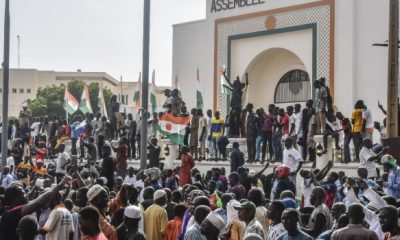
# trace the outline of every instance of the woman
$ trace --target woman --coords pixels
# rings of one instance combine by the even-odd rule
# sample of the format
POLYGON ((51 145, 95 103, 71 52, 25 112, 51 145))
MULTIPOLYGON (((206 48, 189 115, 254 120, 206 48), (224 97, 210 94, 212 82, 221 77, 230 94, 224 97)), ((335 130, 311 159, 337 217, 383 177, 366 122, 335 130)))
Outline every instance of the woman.
POLYGON ((191 178, 191 169, 195 166, 193 158, 189 153, 189 149, 186 145, 181 147, 181 157, 180 176, 179 184, 181 187, 185 185, 186 184, 190 184, 192 183, 191 178))

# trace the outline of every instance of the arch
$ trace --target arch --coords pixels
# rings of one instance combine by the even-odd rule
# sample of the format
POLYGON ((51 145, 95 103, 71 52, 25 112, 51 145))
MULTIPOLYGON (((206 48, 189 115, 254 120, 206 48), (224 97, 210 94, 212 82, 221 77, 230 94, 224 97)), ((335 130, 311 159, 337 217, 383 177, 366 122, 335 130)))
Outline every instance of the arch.
MULTIPOLYGON (((283 78, 288 78, 284 76, 293 71, 300 71, 297 73, 302 73, 302 76, 307 76, 306 79, 310 80, 310 73, 304 63, 297 54, 285 48, 271 48, 263 51, 253 58, 247 66, 244 74, 248 72, 250 82, 248 96, 248 102, 253 103, 255 107, 263 107, 267 104, 273 103, 282 104, 293 102, 303 102, 310 98, 312 94, 312 85, 309 80, 308 84, 304 84, 301 88, 306 91, 301 93, 305 95, 302 98, 286 97, 286 101, 279 98, 277 102, 275 98, 277 88, 279 88, 279 84, 287 80, 283 80, 283 78)), ((291 87, 295 88, 293 83, 291 87)), ((245 75, 241 78, 244 79, 245 75)))

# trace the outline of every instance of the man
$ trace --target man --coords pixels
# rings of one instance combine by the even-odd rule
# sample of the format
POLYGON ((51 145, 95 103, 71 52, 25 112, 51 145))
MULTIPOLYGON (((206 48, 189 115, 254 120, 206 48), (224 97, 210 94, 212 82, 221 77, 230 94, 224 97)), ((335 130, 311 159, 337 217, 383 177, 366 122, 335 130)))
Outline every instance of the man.
POLYGON ((294 110, 293 106, 288 106, 287 109, 287 114, 289 118, 289 136, 296 144, 296 115, 294 114, 294 110))
POLYGON ((293 146, 293 138, 288 137, 290 138, 286 138, 284 143, 285 147, 284 151, 283 152, 283 164, 289 167, 290 169, 290 175, 289 177, 292 182, 296 185, 296 179, 297 173, 301 167, 303 163, 303 160, 300 153, 293 146))
POLYGON ((211 140, 212 137, 211 132, 213 116, 212 117, 213 113, 212 110, 208 109, 206 113, 207 117, 207 132, 206 130, 208 144, 207 145, 208 151, 208 155, 207 159, 211 159, 211 156, 214 156, 216 150, 213 148, 213 144, 211 140))
POLYGON ((325 132, 326 128, 326 117, 327 97, 327 92, 326 88, 322 86, 320 80, 315 80, 314 83, 314 87, 316 90, 315 94, 316 102, 317 125, 318 133, 322 134, 322 136, 325 132))
POLYGON ((245 162, 243 152, 240 150, 238 142, 233 142, 232 147, 233 148, 231 154, 230 153, 230 158, 231 172, 237 172, 237 170, 238 168, 243 166, 245 162))
POLYGON ((17 229, 18 223, 23 216, 29 215, 41 209, 48 203, 49 199, 53 198, 71 178, 66 176, 58 185, 51 190, 41 195, 37 198, 29 203, 25 196, 23 188, 17 184, 6 189, 4 193, 4 206, 8 206, 8 210, 4 212, 1 218, 0 225, 0 236, 5 239, 10 240, 18 240, 17 229))
POLYGON ((154 202, 144 213, 144 230, 148 239, 157 240, 163 240, 166 234, 166 230, 168 223, 168 218, 167 213, 163 206, 165 206, 167 202, 167 193, 163 190, 157 190, 154 194, 154 202))
POLYGON ((365 167, 368 171, 368 178, 373 178, 377 177, 376 166, 375 161, 380 159, 383 155, 383 151, 379 152, 381 153, 375 154, 372 150, 372 140, 368 138, 365 138, 362 143, 363 146, 359 154, 360 164, 361 167, 365 167))
MULTIPOLYGON (((265 113, 263 109, 262 108, 256 110, 257 117, 256 126, 257 131, 256 144, 256 161, 259 161, 261 156, 262 149, 261 148, 261 144, 263 140, 263 128, 265 121, 265 113)), ((263 162, 265 161, 261 160, 263 164, 263 162)))
POLYGON ((269 226, 269 222, 267 218, 266 217, 268 210, 263 206, 264 200, 264 195, 262 191, 258 188, 253 188, 248 192, 247 196, 248 200, 252 202, 256 205, 256 219, 259 221, 263 228, 265 235, 267 236, 269 226))
POLYGON ((10 173, 10 169, 7 165, 6 167, 4 167, 2 172, 3 176, 2 182, 2 186, 4 189, 8 188, 9 185, 13 182, 13 178, 11 174, 10 173))
POLYGON ((257 220, 255 217, 256 215, 256 208, 255 204, 249 201, 243 201, 240 206, 235 208, 238 212, 239 220, 244 222, 245 223, 244 236, 248 235, 246 234, 254 233, 258 235, 263 239, 265 239, 265 234, 262 226, 257 220))
POLYGON ((100 214, 95 207, 87 206, 89 207, 85 207, 80 210, 78 218, 81 231, 84 236, 83 236, 82 240, 108 240, 108 239, 101 230, 101 228, 99 222, 100 218, 100 214))
MULTIPOLYGON (((92 206, 96 208, 100 214, 99 220, 98 221, 100 224, 101 230, 108 239, 109 240, 117 240, 117 232, 115 228, 108 222, 106 218, 105 218, 108 206, 108 193, 104 188, 97 184, 91 187, 87 193, 87 196, 88 200, 92 206)), ((81 229, 83 233, 83 229, 81 228, 81 229)))
POLYGON ((198 109, 197 112, 197 114, 199 118, 198 135, 199 137, 198 141, 200 142, 200 156, 199 160, 205 160, 206 153, 206 149, 207 131, 207 119, 203 114, 202 109, 198 109))
POLYGON ((233 195, 228 193, 223 193, 221 197, 222 207, 216 209, 214 212, 220 215, 226 224, 227 224, 228 220, 227 211, 227 206, 230 201, 234 199, 233 195))
POLYGON ((383 232, 385 232, 384 239, 385 240, 395 239, 399 239, 400 235, 400 228, 398 224, 398 211, 395 207, 391 206, 388 206, 381 208, 379 212, 379 221, 383 232))
POLYGON ((248 114, 246 122, 246 138, 247 144, 248 158, 248 162, 253 162, 255 161, 256 147, 257 127, 257 116, 253 111, 253 104, 249 103, 246 107, 248 114))
MULTIPOLYGON (((295 122, 295 127, 294 134, 296 143, 303 135, 302 126, 301 128, 302 116, 301 105, 299 104, 295 104, 294 108, 295 122)), ((299 148, 299 152, 301 153, 302 152, 301 145, 299 148)))
POLYGON ((285 208, 282 202, 280 201, 275 200, 268 205, 266 217, 270 222, 270 224, 268 232, 268 240, 275 240, 285 232, 284 226, 283 225, 281 221, 282 219, 282 214, 285 209, 285 208))
POLYGON ((112 130, 112 137, 113 139, 118 137, 117 119, 117 113, 119 113, 120 104, 121 103, 117 102, 117 95, 113 95, 111 98, 110 109, 111 111, 110 118, 112 130))
POLYGON ((269 161, 270 160, 272 159, 274 154, 273 150, 272 137, 272 129, 275 119, 274 121, 275 116, 274 113, 275 105, 271 103, 268 107, 268 114, 265 114, 264 119, 265 119, 262 131, 263 131, 262 151, 262 162, 264 162, 266 157, 266 153, 267 145, 268 144, 269 161))
POLYGON ((370 110, 369 110, 365 104, 363 104, 364 106, 364 110, 362 113, 363 122, 365 123, 363 126, 363 131, 364 137, 372 139, 373 137, 374 123, 372 118, 372 114, 370 110))
POLYGON ((353 145, 354 143, 355 158, 357 162, 361 159, 359 159, 360 148, 362 140, 362 132, 364 128, 365 124, 365 122, 363 119, 364 104, 362 100, 358 100, 355 104, 354 106, 354 110, 352 112, 351 123, 353 127, 352 129, 353 145))
POLYGON ((228 192, 233 193, 235 194, 236 200, 240 201, 242 199, 246 198, 246 190, 243 185, 240 184, 240 177, 238 173, 236 172, 232 172, 229 176, 229 182, 231 187, 228 192))
POLYGON ((70 162, 70 158, 69 154, 65 151, 65 144, 63 143, 62 142, 59 146, 59 153, 57 154, 56 167, 56 175, 58 182, 64 177, 67 172, 67 166, 70 162))
POLYGON ((346 207, 344 203, 342 202, 337 202, 335 203, 334 203, 331 209, 331 212, 333 220, 333 226, 332 228, 334 232, 337 229, 338 225, 338 221, 341 215, 346 214, 346 207))
POLYGON ((32 216, 29 215, 24 217, 19 221, 18 228, 18 235, 20 240, 35 240, 38 233, 38 223, 36 218, 32 216))
POLYGON ((224 119, 220 117, 220 112, 218 111, 216 111, 214 115, 215 116, 212 120, 211 125, 211 139, 213 146, 213 148, 215 152, 214 159, 218 159, 218 152, 217 143, 220 138, 224 136, 224 129, 225 121, 224 119))
MULTIPOLYGON (((349 219, 349 224, 347 227, 340 229, 336 231, 332 234, 332 240, 377 240, 379 239, 375 232, 365 228, 362 226, 363 220, 365 216, 363 206, 356 203, 354 203, 349 206, 347 215, 349 219)), ((397 226, 397 212, 395 208, 396 216, 395 220, 397 226)))
POLYGON ((27 104, 25 103, 22 104, 22 109, 19 114, 19 122, 22 127, 23 125, 28 124, 29 127, 29 122, 31 117, 32 117, 31 111, 27 108, 27 104))
POLYGON ((302 228, 306 233, 315 238, 325 231, 331 228, 332 224, 331 215, 329 209, 325 206, 324 202, 325 198, 325 192, 323 188, 319 187, 315 187, 311 192, 310 200, 311 204, 315 207, 310 217, 309 221, 308 228, 302 228))
POLYGON ((200 117, 197 113, 197 109, 193 108, 191 111, 192 119, 191 117, 190 126, 190 145, 189 143, 190 151, 191 153, 194 158, 194 159, 198 159, 198 153, 197 148, 199 139, 198 137, 199 121, 200 117))
POLYGON ((208 206, 204 206, 202 205, 195 208, 194 213, 194 223, 187 231, 184 236, 184 240, 207 240, 206 236, 202 234, 201 227, 202 223, 211 211, 211 210, 208 206))
POLYGON ((177 240, 181 234, 183 222, 183 217, 185 213, 186 209, 185 205, 179 204, 174 206, 174 219, 169 221, 166 232, 165 240, 177 240))
POLYGON ((389 172, 388 179, 388 181, 383 183, 384 187, 386 187, 388 195, 388 196, 393 197, 396 199, 400 199, 400 169, 397 165, 397 161, 390 155, 384 155, 381 160, 385 172, 389 172))
POLYGON ((201 224, 200 230, 203 235, 209 240, 218 240, 218 239, 220 232, 225 226, 224 220, 216 213, 214 212, 210 212, 205 219, 201 224))
POLYGON ((136 139, 137 123, 136 122, 133 118, 133 116, 130 112, 127 116, 128 116, 127 127, 128 125, 128 142, 129 140, 128 149, 128 157, 135 159, 136 157, 136 147, 135 143, 136 139))
POLYGON ((279 240, 288 240, 292 239, 301 240, 312 240, 313 238, 304 232, 299 229, 298 226, 300 218, 299 217, 299 212, 295 209, 287 208, 282 214, 282 221, 284 228, 287 232, 286 232, 276 239, 279 240))
POLYGON ((102 155, 102 150, 105 143, 105 124, 106 120, 107 120, 105 116, 101 116, 101 112, 97 114, 97 119, 95 133, 97 137, 97 147, 99 159, 102 155))
POLYGON ((118 239, 139 240, 147 240, 146 236, 143 232, 143 231, 139 229, 139 223, 141 219, 141 211, 139 207, 138 206, 130 205, 132 206, 127 206, 124 210, 124 214, 123 227, 119 228, 118 231, 118 239))
POLYGON ((58 192, 55 196, 50 202, 50 209, 52 210, 44 226, 41 230, 41 234, 46 234, 46 240, 68 240, 73 237, 75 232, 72 219, 72 216, 68 209, 65 208, 64 204, 62 204, 62 195, 58 192))

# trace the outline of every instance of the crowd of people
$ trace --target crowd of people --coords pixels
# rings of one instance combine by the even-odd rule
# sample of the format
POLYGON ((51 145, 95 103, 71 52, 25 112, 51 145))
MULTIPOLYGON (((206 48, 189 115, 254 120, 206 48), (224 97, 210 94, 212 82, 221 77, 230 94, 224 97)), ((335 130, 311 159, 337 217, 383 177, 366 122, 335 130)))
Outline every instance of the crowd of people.
MULTIPOLYGON (((69 239, 78 240, 178 240, 243 240, 374 239, 400 239, 399 211, 400 203, 400 168, 388 148, 372 141, 374 127, 384 139, 384 127, 372 121, 372 115, 361 99, 357 101, 350 120, 335 110, 325 82, 321 79, 314 82, 316 93, 315 103, 310 99, 303 110, 299 104, 282 109, 270 103, 266 112, 261 108, 253 112, 253 105, 248 103, 242 114, 240 135, 247 139, 248 157, 242 152, 239 142, 229 143, 228 135, 231 119, 227 116, 227 122, 216 112, 208 110, 204 116, 202 109, 192 109, 190 123, 186 128, 184 142, 179 149, 180 166, 167 170, 160 159, 163 149, 159 144, 161 136, 156 130, 157 117, 165 113, 155 114, 144 126, 139 116, 119 114, 117 98, 112 97, 110 120, 100 114, 76 115, 71 122, 56 116, 51 119, 33 117, 25 105, 18 119, 11 122, 8 130, 9 142, 7 165, 2 168, 0 195, 0 239, 15 240, 69 239), (316 154, 327 154, 329 135, 335 140, 336 151, 343 148, 344 154, 343 162, 360 161, 356 176, 349 176, 343 171, 333 172, 333 161, 329 161, 322 169, 315 168, 316 154), (143 126, 148 128, 148 169, 134 169, 129 163, 140 156, 140 130, 143 126), (214 167, 202 173, 196 165, 202 160, 219 160, 230 161, 230 172, 223 167, 214 167), (245 162, 246 157, 248 162, 260 161, 263 169, 257 172, 245 162), (316 146, 314 135, 324 135, 323 146, 316 146), (311 170, 303 167, 305 162, 314 162, 311 170), (352 140, 355 148, 352 158, 349 145, 352 140)), ((166 99, 166 113, 188 116, 184 102, 173 92, 173 97, 166 99)))

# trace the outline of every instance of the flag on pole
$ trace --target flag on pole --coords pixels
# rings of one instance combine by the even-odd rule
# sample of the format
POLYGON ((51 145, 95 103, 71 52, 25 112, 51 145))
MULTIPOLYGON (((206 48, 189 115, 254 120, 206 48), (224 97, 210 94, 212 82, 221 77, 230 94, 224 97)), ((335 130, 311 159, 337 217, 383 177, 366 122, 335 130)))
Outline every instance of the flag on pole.
POLYGON ((200 83, 200 79, 199 70, 197 67, 197 83, 196 100, 196 105, 197 109, 203 109, 203 98, 202 93, 199 88, 200 83))
POLYGON ((220 89, 222 94, 229 95, 231 94, 233 89, 230 86, 225 77, 223 69, 221 69, 221 73, 220 84, 221 84, 220 89))
POLYGON ((153 70, 152 75, 152 82, 150 92, 150 102, 152 106, 152 111, 153 113, 157 112, 157 108, 156 93, 155 76, 155 70, 153 70))
POLYGON ((137 85, 136 91, 134 92, 134 96, 133 101, 135 102, 135 106, 137 110, 139 110, 141 106, 140 105, 140 99, 142 86, 141 81, 141 72, 139 75, 139 79, 137 85))
POLYGON ((105 104, 103 92, 103 90, 101 86, 99 88, 99 92, 97 101, 97 105, 100 109, 100 111, 102 114, 102 115, 107 117, 108 118, 107 110, 105 104))
POLYGON ((183 144, 183 141, 185 133, 185 129, 188 124, 189 124, 190 120, 190 116, 175 116, 171 113, 170 113, 160 116, 158 123, 157 121, 157 130, 163 135, 169 138, 169 139, 177 144, 183 144))
POLYGON ((65 91, 64 102, 63 107, 67 113, 71 114, 75 113, 78 109, 79 107, 79 103, 74 97, 68 90, 67 86, 65 86, 65 91))
POLYGON ((80 111, 84 114, 89 113, 93 113, 92 108, 90 103, 90 99, 88 87, 86 83, 85 83, 82 94, 79 107, 80 111))

